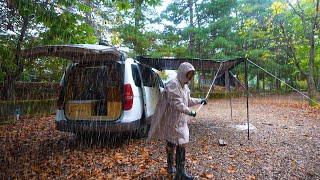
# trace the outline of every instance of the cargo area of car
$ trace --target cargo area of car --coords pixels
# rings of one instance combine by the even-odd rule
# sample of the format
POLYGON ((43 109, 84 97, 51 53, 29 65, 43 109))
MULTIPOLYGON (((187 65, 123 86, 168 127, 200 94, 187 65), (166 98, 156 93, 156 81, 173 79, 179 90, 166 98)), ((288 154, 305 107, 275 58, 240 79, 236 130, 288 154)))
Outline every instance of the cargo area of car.
POLYGON ((121 64, 115 62, 101 65, 84 65, 78 64, 71 69, 66 79, 65 100, 65 114, 68 120, 84 120, 107 121, 113 121, 119 119, 123 111, 122 105, 123 99, 122 101, 123 81, 123 76, 121 72, 121 64))

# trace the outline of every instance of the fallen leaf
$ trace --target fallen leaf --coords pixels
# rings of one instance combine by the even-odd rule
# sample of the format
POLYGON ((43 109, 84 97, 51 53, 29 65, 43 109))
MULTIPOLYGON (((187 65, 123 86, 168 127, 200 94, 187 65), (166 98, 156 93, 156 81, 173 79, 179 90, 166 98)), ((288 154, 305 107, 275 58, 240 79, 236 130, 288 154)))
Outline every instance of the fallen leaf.
POLYGON ((218 164, 214 163, 215 164, 210 164, 212 165, 208 166, 214 170, 218 170, 219 168, 218 164))
POLYGON ((209 179, 213 179, 214 175, 210 173, 206 173, 208 174, 205 174, 205 177, 209 179))
POLYGON ((256 179, 255 176, 250 175, 245 179, 248 180, 255 180, 256 179))
POLYGON ((232 165, 230 167, 229 165, 227 172, 231 174, 235 173, 237 170, 236 166, 232 165))
POLYGON ((162 167, 160 170, 160 174, 163 175, 167 175, 167 170, 166 169, 162 167))
POLYGON ((211 173, 204 173, 199 176, 206 179, 214 179, 214 175, 211 173))
POLYGON ((256 149, 252 148, 250 148, 246 150, 248 153, 255 153, 256 151, 256 149))

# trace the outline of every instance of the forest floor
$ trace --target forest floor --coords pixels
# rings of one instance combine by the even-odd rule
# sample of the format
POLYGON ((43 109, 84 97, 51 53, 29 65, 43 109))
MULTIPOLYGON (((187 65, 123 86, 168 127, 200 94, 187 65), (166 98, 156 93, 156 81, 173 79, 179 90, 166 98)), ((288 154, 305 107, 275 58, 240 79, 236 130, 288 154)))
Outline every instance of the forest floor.
MULTIPOLYGON (((249 116, 250 122, 256 129, 250 131, 250 140, 247 139, 247 131, 235 129, 235 125, 241 125, 247 121, 245 98, 232 99, 233 116, 231 120, 229 99, 212 100, 201 110, 196 118, 190 119, 190 142, 187 148, 187 170, 198 179, 320 179, 320 110, 316 108, 311 108, 293 96, 270 96, 266 97, 257 97, 249 99, 249 116), (228 145, 219 146, 218 139, 223 139, 228 145)), ((0 179, 17 178, 21 179, 40 178, 70 179, 89 179, 168 179, 173 178, 165 172, 166 163, 165 142, 146 143, 144 139, 134 138, 127 135, 118 136, 114 135, 107 138, 99 136, 80 138, 70 133, 59 132, 55 129, 54 116, 21 119, 15 123, 0 125, 0 179)))

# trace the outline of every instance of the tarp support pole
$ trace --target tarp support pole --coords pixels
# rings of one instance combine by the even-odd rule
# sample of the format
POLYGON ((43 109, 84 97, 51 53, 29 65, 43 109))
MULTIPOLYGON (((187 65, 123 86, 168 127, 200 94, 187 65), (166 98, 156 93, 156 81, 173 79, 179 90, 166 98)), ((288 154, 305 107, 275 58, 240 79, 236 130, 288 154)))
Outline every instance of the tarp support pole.
POLYGON ((248 59, 245 59, 245 77, 246 93, 246 102, 247 118, 248 134, 247 133, 248 140, 250 139, 250 135, 249 122, 249 94, 248 79, 248 59))
POLYGON ((232 98, 230 82, 229 81, 231 80, 229 75, 229 71, 226 71, 225 73, 225 77, 226 81, 225 79, 226 84, 225 84, 229 94, 229 102, 230 108, 231 122, 233 119, 233 114, 232 105, 232 101, 231 97, 232 98))

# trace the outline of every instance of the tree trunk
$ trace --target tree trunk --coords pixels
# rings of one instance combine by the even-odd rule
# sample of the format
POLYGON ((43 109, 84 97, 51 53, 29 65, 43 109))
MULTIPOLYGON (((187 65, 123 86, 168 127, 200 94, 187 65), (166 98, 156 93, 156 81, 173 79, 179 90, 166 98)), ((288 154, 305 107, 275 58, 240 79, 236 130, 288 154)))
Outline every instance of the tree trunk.
MULTIPOLYGON (((301 71, 303 74, 307 76, 308 90, 308 96, 312 99, 316 100, 318 95, 316 88, 315 81, 315 77, 314 71, 315 67, 314 63, 315 59, 315 31, 316 33, 318 29, 318 25, 319 5, 319 0, 317 0, 316 3, 315 12, 315 16, 309 21, 313 21, 310 25, 311 28, 307 28, 310 27, 307 25, 308 21, 306 20, 304 12, 300 12, 296 10, 292 4, 288 1, 287 1, 289 5, 293 10, 295 14, 296 14, 300 17, 302 24, 303 22, 303 27, 305 38, 308 39, 309 46, 310 50, 309 52, 308 73, 303 73, 303 71, 301 71)), ((310 106, 311 105, 315 105, 315 103, 311 101, 309 101, 310 106)), ((299 1, 297 1, 298 7, 299 5, 299 1)))
MULTIPOLYGON (((275 82, 274 85, 277 92, 278 93, 281 89, 281 82, 276 78, 274 78, 275 82)), ((276 70, 275 75, 276 77, 280 77, 280 76, 276 70)))
MULTIPOLYGON (((143 0, 135 0, 134 3, 134 15, 135 29, 134 27, 135 32, 133 32, 135 37, 136 36, 137 36, 139 32, 141 27, 141 23, 140 22, 142 19, 142 11, 141 7, 143 2, 143 0)), ((134 47, 134 51, 140 55, 142 55, 142 53, 139 46, 138 39, 139 38, 135 38, 135 40, 133 42, 134 47)))
POLYGON ((15 86, 16 78, 14 76, 10 75, 9 75, 5 77, 4 84, 4 89, 3 96, 5 100, 14 100, 16 99, 16 95, 15 86))
POLYGON ((29 21, 28 17, 21 17, 23 18, 23 22, 20 34, 16 47, 15 63, 17 66, 17 68, 12 72, 7 72, 6 71, 7 75, 5 78, 5 86, 4 91, 7 91, 2 94, 6 95, 3 97, 8 100, 9 99, 13 99, 13 101, 16 97, 15 90, 15 83, 16 81, 23 71, 24 64, 23 63, 20 58, 21 47, 24 40, 25 35, 27 30, 27 28, 29 21))
MULTIPOLYGON (((318 29, 318 24, 317 20, 319 11, 319 0, 317 0, 316 7, 316 14, 314 18, 313 26, 309 35, 309 43, 310 47, 309 56, 309 62, 308 67, 309 73, 307 77, 308 83, 308 94, 311 99, 313 99, 317 100, 318 96, 317 89, 316 89, 314 69, 315 69, 315 33, 318 29)), ((310 106, 311 105, 315 105, 315 103, 311 101, 309 101, 310 106)))
POLYGON ((262 87, 264 93, 265 90, 265 74, 263 72, 262 77, 262 87))
POLYGON ((193 0, 188 0, 189 13, 191 14, 189 14, 190 20, 189 25, 190 29, 189 36, 189 44, 188 48, 190 56, 191 55, 193 55, 194 45, 194 35, 193 30, 194 26, 193 17, 194 16, 193 13, 193 4, 194 6, 193 0))
POLYGON ((134 13, 135 27, 138 28, 140 27, 140 22, 142 18, 142 10, 141 8, 143 0, 135 0, 134 3, 135 11, 134 13))
MULTIPOLYGON (((99 41, 103 39, 101 30, 99 28, 94 19, 92 19, 91 12, 92 14, 91 10, 90 12, 85 11, 87 12, 85 12, 84 21, 94 29, 95 34, 99 41)), ((95 7, 94 3, 90 1, 85 1, 85 4, 90 7, 91 7, 93 12, 94 12, 96 8, 95 7)))
POLYGON ((277 91, 279 92, 281 89, 281 82, 277 79, 275 79, 275 86, 277 91))
MULTIPOLYGON (((309 97, 313 99, 317 99, 317 92, 314 77, 314 72, 315 64, 314 66, 315 56, 315 48, 314 33, 311 33, 309 43, 310 45, 309 60, 308 68, 309 72, 307 77, 308 87, 308 93, 309 97)), ((310 101, 309 104, 312 105, 314 104, 310 101)))
MULTIPOLYGON (((197 52, 196 56, 201 58, 201 56, 202 58, 204 53, 203 50, 201 47, 202 43, 201 44, 201 39, 199 38, 197 39, 195 39, 196 47, 197 51, 196 54, 197 52)), ((197 28, 199 28, 200 30, 201 27, 199 14, 198 9, 197 3, 195 1, 195 10, 197 22, 197 28)))
POLYGON ((260 83, 259 85, 260 81, 260 76, 258 72, 257 77, 257 79, 256 90, 258 94, 260 91, 260 83))

